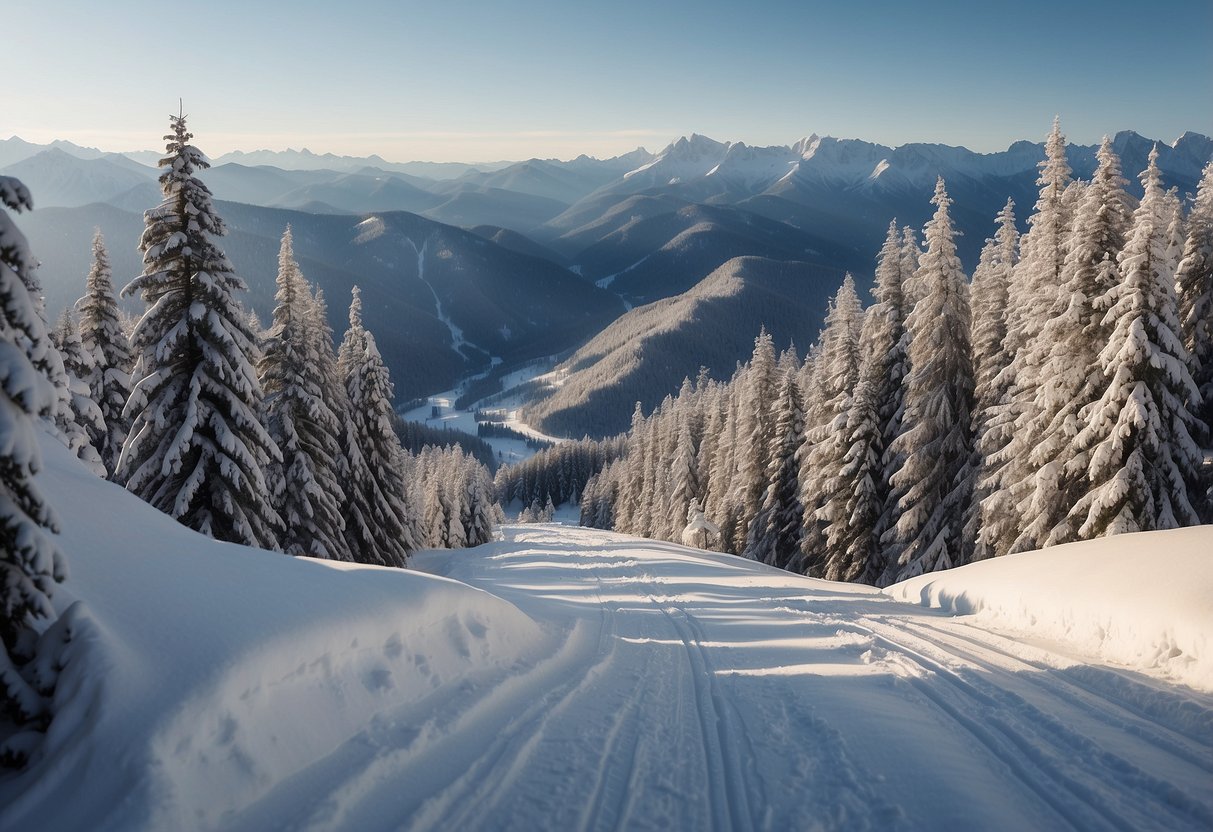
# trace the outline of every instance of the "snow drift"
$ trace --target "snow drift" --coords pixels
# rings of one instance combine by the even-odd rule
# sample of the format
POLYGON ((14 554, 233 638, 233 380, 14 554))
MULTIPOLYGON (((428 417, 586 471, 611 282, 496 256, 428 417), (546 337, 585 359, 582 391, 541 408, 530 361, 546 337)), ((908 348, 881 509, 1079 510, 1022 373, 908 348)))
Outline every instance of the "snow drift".
POLYGON ((60 610, 81 597, 88 611, 76 625, 76 648, 57 691, 57 714, 41 754, 22 775, 0 778, 0 829, 213 828, 319 758, 329 754, 402 704, 416 706, 512 665, 546 641, 536 624, 508 603, 454 581, 413 572, 300 559, 213 541, 185 528, 118 487, 90 476, 57 441, 44 436, 41 442, 46 468, 38 479, 62 518, 61 542, 71 573, 53 599, 60 610))
POLYGON ((885 592, 897 599, 973 616, 978 623, 1047 642, 1066 651, 1153 672, 1207 691, 1213 690, 1213 525, 1167 531, 1128 534, 1002 557, 943 572, 928 574, 889 587, 885 592))

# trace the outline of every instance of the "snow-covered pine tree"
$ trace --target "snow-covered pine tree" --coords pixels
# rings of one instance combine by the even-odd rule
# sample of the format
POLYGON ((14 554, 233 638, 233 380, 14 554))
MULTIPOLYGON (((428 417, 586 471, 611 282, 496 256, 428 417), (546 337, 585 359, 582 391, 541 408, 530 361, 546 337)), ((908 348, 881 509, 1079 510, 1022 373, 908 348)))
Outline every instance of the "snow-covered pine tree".
POLYGON ((775 400, 770 407, 774 415, 766 478, 767 484, 760 509, 750 524, 744 556, 784 569, 800 552, 804 509, 800 497, 800 452, 803 446, 804 432, 803 404, 794 372, 786 372, 779 385, 775 400))
POLYGON ((37 736, 50 723, 55 678, 35 672, 46 663, 35 663, 39 638, 56 617, 51 598, 56 584, 67 578, 63 557, 51 533, 58 532, 58 520, 35 481, 42 464, 36 433, 39 421, 51 418, 57 405, 56 392, 38 358, 54 351, 37 298, 40 288, 33 272, 36 263, 21 232, 15 226, 6 210, 33 209, 29 191, 15 178, 0 176, 0 435, 5 437, 0 465, 0 609, 0 716, 12 727, 0 737, 0 764, 20 765, 25 762, 37 736))
POLYGON ((1007 331, 1008 295, 1014 267, 1018 260, 1019 235, 1015 225, 1014 202, 1009 200, 998 216, 995 237, 986 240, 971 285, 971 341, 975 382, 974 448, 971 466, 975 474, 974 493, 967 508, 962 542, 965 560, 980 560, 993 556, 993 549, 986 539, 986 528, 998 540, 1013 536, 1012 529, 999 527, 1009 519, 994 513, 987 516, 989 490, 985 483, 997 466, 992 465, 987 457, 1008 446, 1012 423, 1008 420, 998 421, 996 417, 1000 410, 1011 406, 1010 375, 1007 370, 1011 359, 1004 347, 1007 331))
POLYGON ((762 327, 755 345, 743 385, 743 398, 740 405, 739 436, 741 444, 737 461, 736 490, 738 495, 734 501, 740 509, 739 521, 733 531, 734 536, 733 551, 742 552, 746 546, 749 525, 762 506, 766 486, 773 427, 771 404, 777 391, 778 380, 775 367, 776 357, 771 335, 762 327))
POLYGON ((840 496, 841 472, 848 447, 846 432, 846 415, 858 379, 860 362, 859 343, 864 315, 852 278, 848 272, 831 303, 820 340, 820 354, 815 363, 816 406, 805 413, 805 446, 800 455, 801 502, 805 509, 801 542, 801 557, 795 559, 793 570, 816 577, 821 577, 828 555, 824 516, 818 512, 829 500, 840 496))
POLYGON ((353 445, 359 452, 362 461, 352 473, 353 479, 345 484, 348 501, 357 503, 356 510, 364 515, 361 522, 350 523, 351 512, 346 512, 347 537, 354 560, 403 568, 409 552, 417 547, 412 531, 415 524, 405 500, 405 486, 400 469, 400 456, 404 453, 393 427, 393 388, 372 334, 362 326, 360 292, 354 287, 350 311, 350 325, 341 346, 339 364, 344 373, 353 430, 353 445))
POLYGON ((1017 509, 1024 523, 1011 551, 1023 551, 1076 540, 1076 529, 1064 520, 1086 489, 1087 459, 1074 442, 1081 427, 1079 413, 1100 398, 1106 384, 1098 357, 1111 336, 1111 327, 1104 322, 1109 294, 1120 284, 1122 278, 1117 261, 1131 223, 1132 206, 1110 139, 1105 137, 1097 154, 1098 166, 1075 214, 1061 279, 1061 296, 1069 302, 1055 308, 1039 334, 1043 354, 1030 422, 1025 413, 1015 429, 1032 437, 1032 443, 1018 443, 1028 449, 1027 470, 1030 480, 1013 486, 1012 493, 1024 495, 1017 509))
POLYGON ((145 228, 140 244, 145 270, 122 291, 126 294, 140 293, 149 306, 135 327, 131 344, 136 354, 133 389, 124 412, 132 425, 119 460, 118 475, 133 493, 180 522, 215 539, 275 549, 282 522, 272 506, 263 468, 265 459, 280 460, 280 453, 259 419, 261 391, 250 357, 255 351, 245 312, 234 296, 247 288, 212 238, 225 234, 225 224, 212 208, 210 191, 194 174, 210 166, 200 150, 191 145, 184 115, 172 116, 160 181, 165 201, 145 214, 145 228))
POLYGON ((873 584, 884 570, 877 525, 887 496, 887 483, 883 483, 882 452, 884 445, 881 426, 882 397, 889 375, 888 333, 895 327, 891 319, 896 314, 891 307, 879 302, 867 311, 860 340, 861 365, 854 393, 848 407, 842 435, 845 452, 831 496, 817 514, 825 524, 827 559, 820 573, 825 579, 873 584))
POLYGON ((108 473, 96 449, 96 442, 104 438, 107 432, 102 412, 92 397, 91 391, 85 379, 92 373, 94 366, 92 355, 84 348, 71 311, 64 309, 50 338, 62 357, 64 373, 63 382, 66 388, 61 395, 66 395, 66 407, 61 406, 56 414, 55 423, 64 441, 82 463, 97 476, 105 478, 108 473))
POLYGON ((969 339, 970 317, 967 281, 956 253, 949 207, 951 203, 942 178, 938 180, 933 201, 938 210, 925 229, 927 247, 913 281, 919 298, 907 321, 910 371, 906 383, 904 416, 900 433, 894 441, 894 450, 903 456, 906 464, 892 477, 892 495, 897 507, 896 523, 881 540, 888 554, 888 565, 879 582, 883 586, 917 575, 958 564, 964 511, 972 488, 969 464, 974 383, 969 339))
POLYGON ((132 359, 129 341, 124 330, 114 291, 108 255, 101 232, 96 230, 93 241, 93 262, 86 280, 86 291, 76 305, 80 318, 80 336, 84 347, 92 357, 92 369, 84 380, 89 385, 92 398, 99 406, 106 430, 103 436, 92 439, 111 480, 114 475, 119 457, 129 429, 129 423, 122 413, 130 394, 132 359))
POLYGON ((276 300, 272 326, 264 338, 264 353, 257 369, 264 392, 268 431, 282 453, 282 461, 271 464, 269 473, 273 503, 286 526, 280 541, 284 553, 338 559, 347 551, 343 537, 345 525, 341 512, 343 492, 338 475, 340 421, 324 399, 325 381, 315 339, 309 331, 311 301, 307 285, 294 257, 292 233, 289 225, 281 238, 276 300))
MULTIPOLYGON (((685 517, 686 511, 692 500, 699 501, 701 495, 698 477, 698 465, 692 440, 690 419, 684 417, 677 419, 674 456, 670 464, 670 481, 671 485, 670 510, 685 517)), ((670 531, 680 534, 682 526, 670 531)))
POLYGON ((1168 236, 1173 217, 1170 202, 1162 188, 1156 147, 1142 176, 1144 192, 1118 263, 1124 280, 1108 294, 1109 309, 1102 323, 1113 331, 1099 357, 1106 385, 1102 397, 1084 412, 1085 424, 1076 441, 1086 454, 1089 489, 1070 511, 1080 539, 1127 532, 1174 528, 1199 522, 1189 490, 1196 487, 1202 454, 1192 436, 1200 427, 1186 404, 1199 396, 1189 370, 1189 357, 1180 337, 1168 236))
POLYGON ((880 537, 895 523, 896 505, 891 499, 890 477, 904 465, 904 460, 892 443, 900 432, 904 408, 905 379, 909 371, 908 351, 910 339, 904 324, 917 299, 914 276, 921 253, 915 231, 908 226, 902 229, 899 243, 895 220, 890 226, 886 240, 879 255, 874 289, 876 300, 887 310, 888 318, 882 337, 877 338, 876 347, 884 352, 888 375, 875 395, 879 404, 882 455, 880 475, 876 483, 883 507, 877 521, 876 536, 880 537))
MULTIPOLYGON (((1190 357, 1192 373, 1199 394, 1198 401, 1189 402, 1189 408, 1204 424, 1206 437, 1213 438, 1213 161, 1204 168, 1195 200, 1188 217, 1188 232, 1176 277, 1182 335, 1190 357)), ((1209 491, 1203 509, 1203 522, 1213 522, 1213 491, 1209 491)))
POLYGON ((1036 390, 1040 380, 1040 367, 1048 353, 1039 336, 1045 322, 1069 299, 1062 297, 1060 287, 1071 220, 1067 192, 1071 182, 1071 170, 1066 157, 1066 142, 1056 118, 1045 145, 1046 157, 1040 164, 1039 195, 1034 214, 1028 220, 1030 231, 1020 240, 1021 258, 1014 268, 1008 293, 1007 332, 1003 345, 1008 363, 997 383, 1010 393, 1010 401, 988 415, 983 463, 984 476, 978 486, 984 491, 982 541, 993 555, 1007 554, 1019 536, 1023 524, 1018 507, 1024 495, 1013 490, 1030 477, 1029 456, 1033 439, 1015 428, 1034 419, 1036 390))

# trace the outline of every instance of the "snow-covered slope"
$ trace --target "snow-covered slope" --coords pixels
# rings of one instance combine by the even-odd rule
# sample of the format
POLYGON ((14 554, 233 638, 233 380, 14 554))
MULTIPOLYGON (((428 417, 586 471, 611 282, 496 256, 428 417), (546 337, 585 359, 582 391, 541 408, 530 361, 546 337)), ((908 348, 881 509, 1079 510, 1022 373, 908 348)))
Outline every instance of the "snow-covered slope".
MULTIPOLYGON (((0 830, 355 830, 840 829, 1207 829, 1213 826, 1213 693, 1171 684, 1145 662, 1135 671, 1082 656, 1084 641, 1045 644, 998 632, 994 621, 905 604, 871 588, 808 579, 733 557, 599 531, 551 525, 505 527, 503 540, 471 551, 420 553, 414 563, 443 577, 370 568, 344 568, 211 542, 176 525, 121 490, 89 476, 52 440, 45 440, 44 490, 65 515, 62 541, 73 573, 56 601, 85 600, 46 753, 22 774, 0 774, 0 830)), ((993 598, 1001 581, 1036 584, 1035 602, 1087 617, 1087 570, 1095 563, 1119 580, 1096 578, 1090 593, 1182 570, 1185 594, 1139 592, 1103 609, 1106 627, 1151 620, 1138 607, 1150 599, 1174 598, 1172 628, 1186 620, 1190 599, 1213 597, 1209 528, 1174 535, 1138 536, 1132 565, 1107 541, 955 571, 950 593, 993 598)), ((1199 664, 1209 655, 1176 641, 1199 664)))
POLYGON ((44 489, 63 517, 61 544, 69 559, 70 581, 55 594, 57 607, 82 597, 90 615, 77 657, 66 670, 59 692, 69 699, 50 731, 47 753, 20 778, 0 775, 0 829, 60 830, 220 828, 286 778, 300 773, 319 759, 363 745, 371 733, 396 727, 395 740, 402 743, 428 712, 438 711, 468 686, 494 684, 546 642, 538 626, 508 603, 463 585, 417 572, 335 565, 214 542, 179 525, 120 488, 89 476, 55 440, 44 437, 44 489))
POLYGON ((1203 526, 1162 532, 1130 534, 1004 557, 906 581, 887 590, 893 597, 971 616, 980 624, 1018 633, 1081 654, 1162 675, 1213 692, 1213 527, 1203 526))

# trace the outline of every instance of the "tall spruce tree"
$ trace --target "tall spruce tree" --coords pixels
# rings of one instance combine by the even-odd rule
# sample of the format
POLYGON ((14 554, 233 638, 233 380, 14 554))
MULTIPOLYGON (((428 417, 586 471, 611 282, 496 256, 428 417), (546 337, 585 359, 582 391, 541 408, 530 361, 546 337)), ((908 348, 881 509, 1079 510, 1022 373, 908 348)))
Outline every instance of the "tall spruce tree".
POLYGON ((97 229, 93 241, 93 262, 86 280, 86 291, 76 305, 80 318, 80 334, 83 345, 92 357, 92 369, 84 380, 89 385, 92 398, 99 406, 106 430, 104 436, 94 438, 94 444, 111 479, 114 475, 122 447, 128 434, 129 424, 122 412, 130 395, 132 359, 129 341, 123 328, 112 281, 110 262, 101 232, 97 229))
POLYGON ((103 479, 108 473, 96 449, 96 443, 107 435, 106 427, 100 408, 93 399, 89 385, 83 380, 90 375, 94 367, 92 355, 83 347, 72 311, 64 308, 51 337, 62 358, 67 406, 59 409, 55 421, 65 443, 88 469, 103 479))
POLYGON ((883 572, 884 564, 879 540, 878 525, 888 491, 881 462, 884 445, 881 420, 889 371, 888 338, 894 326, 894 309, 881 301, 866 312, 859 348, 862 358, 855 390, 846 412, 841 441, 845 451, 832 494, 817 514, 825 524, 827 558, 821 575, 829 580, 874 583, 883 572))
POLYGON ((987 421, 986 451, 979 488, 987 495, 983 500, 983 516, 988 522, 982 529, 982 540, 994 556, 1011 552, 1024 523, 1020 511, 1024 484, 1030 481, 1029 459, 1033 438, 1016 428, 1035 419, 1037 388, 1047 350, 1039 336, 1045 322, 1068 301, 1061 293, 1061 278, 1070 226, 1070 207, 1079 190, 1070 188, 1072 171, 1067 160, 1065 139, 1056 118, 1045 145, 1045 159, 1040 162, 1039 195, 1034 214, 1028 219, 1029 231, 1020 241, 1021 258, 1013 270, 1009 294, 1004 349, 1009 360, 998 383, 1010 393, 1010 400, 991 414, 987 421), (1005 444, 994 446, 1001 439, 1005 444))
POLYGON ((276 300, 272 326, 264 340, 264 353, 258 368, 265 399, 268 431, 282 453, 282 460, 270 466, 271 491, 276 509, 286 524, 280 543, 285 553, 339 559, 346 550, 343 536, 345 525, 341 512, 342 490, 338 475, 340 422, 323 395, 326 381, 317 342, 309 330, 311 297, 294 256, 291 230, 288 225, 281 242, 276 300))
POLYGON ((1010 519, 991 512, 992 506, 985 501, 990 492, 987 482, 998 466, 991 464, 991 457, 1009 444, 1011 421, 996 419, 998 412, 1010 407, 1011 393, 1008 369, 1010 357, 1004 346, 1007 333, 1008 297, 1013 270, 1018 260, 1019 235, 1015 225, 1014 202, 1010 199, 997 218, 998 227, 994 237, 987 240, 972 280, 971 299, 972 326, 971 339, 975 382, 974 449, 971 466, 975 474, 973 495, 967 510, 962 542, 966 560, 980 560, 993 556, 993 548, 986 538, 987 529, 991 537, 1001 539, 1012 535, 1012 530, 1001 526, 1010 519))
POLYGON ((819 511, 830 499, 840 497, 843 486, 841 475, 847 450, 846 417, 858 379, 860 361, 859 342, 864 316, 852 277, 847 273, 830 306, 821 340, 821 352, 815 366, 816 406, 805 413, 805 448, 801 455, 799 480, 802 488, 801 501, 805 508, 804 531, 801 542, 802 556, 796 559, 795 570, 816 577, 821 577, 828 556, 824 517, 819 511))
POLYGON ((1016 429, 1033 437, 1026 461, 1029 480, 1012 488, 1015 493, 1023 495, 1018 512, 1025 522, 1012 550, 1027 550, 1076 540, 1076 529, 1064 520, 1085 490, 1087 460, 1074 442, 1081 426, 1079 413, 1100 398, 1105 386, 1099 355, 1111 336, 1110 326, 1104 322, 1109 294, 1122 282, 1118 261, 1131 221, 1132 206, 1111 142, 1106 136, 1097 154, 1098 167, 1077 209, 1061 277, 1061 294, 1067 303, 1057 306, 1040 331, 1043 356, 1034 404, 1016 429))
POLYGON ((1162 187, 1156 147, 1142 176, 1144 192, 1118 263, 1124 280, 1107 294, 1109 309, 1102 322, 1113 333, 1099 355, 1105 386, 1102 397, 1085 411, 1085 428, 1078 434, 1078 445, 1086 453, 1088 489, 1071 511, 1079 539, 1136 531, 1167 529, 1199 522, 1189 488, 1195 488, 1202 454, 1192 437, 1199 425, 1186 404, 1199 396, 1189 370, 1189 357, 1180 337, 1173 269, 1167 245, 1174 212, 1162 187))
POLYGON ((133 330, 132 346, 137 355, 132 392, 124 412, 132 424, 117 467, 128 489, 181 523, 216 539, 275 549, 282 522, 271 504, 264 469, 265 461, 282 457, 257 415, 261 391, 250 356, 256 352, 246 313, 234 296, 247 288, 213 239, 226 233, 224 223, 213 209, 210 190, 194 174, 210 166, 201 151, 191 144, 185 115, 171 116, 166 155, 160 162, 163 203, 145 214, 145 229, 140 242, 145 270, 124 289, 124 294, 140 293, 149 306, 133 330))
POLYGON ((971 425, 974 387, 969 339, 970 317, 967 280, 957 256, 949 210, 951 203, 942 178, 938 179, 933 202, 938 208, 925 230, 927 247, 913 281, 919 298, 907 321, 910 371, 906 381, 905 410, 900 433, 894 441, 894 450, 904 456, 905 464, 892 478, 893 498, 896 503, 896 524, 883 535, 882 543, 888 552, 889 563, 879 582, 884 586, 916 575, 957 565, 960 558, 964 510, 973 487, 968 475, 971 446, 971 425))
POLYGON ((744 374, 743 397, 739 403, 739 438, 743 445, 737 458, 736 497, 732 502, 740 509, 739 519, 732 531, 734 539, 732 551, 740 553, 745 550, 749 525, 761 507, 766 487, 773 426, 771 404, 777 391, 776 358, 772 337, 763 327, 757 337, 749 366, 744 374))
POLYGON ((349 402, 353 433, 351 447, 356 449, 361 461, 351 473, 351 481, 345 484, 348 497, 361 517, 360 522, 352 522, 347 512, 347 537, 353 557, 360 562, 404 567, 409 553, 416 548, 415 521, 406 500, 406 489, 401 470, 403 452, 393 426, 393 388, 373 336, 362 324, 360 293, 355 286, 350 309, 350 324, 338 354, 349 402))
MULTIPOLYGON (((1193 376, 1198 388, 1199 400, 1190 402, 1189 407, 1204 423, 1207 435, 1213 434, 1213 161, 1205 167, 1195 200, 1188 218, 1188 233, 1176 275, 1183 340, 1190 355, 1193 376)), ((1213 522, 1213 516, 1206 516, 1206 522, 1213 522)))
POLYGON ((804 510, 800 497, 800 452, 803 446, 804 426, 803 404, 794 372, 787 372, 780 383, 775 401, 771 403, 774 419, 768 454, 767 484, 760 509, 750 525, 745 553, 746 557, 785 569, 800 552, 804 510))
POLYGON ((44 367, 54 349, 37 299, 40 289, 33 271, 36 263, 21 232, 16 227, 6 209, 17 211, 33 208, 28 190, 15 178, 0 176, 0 435, 5 437, 0 464, 0 603, 0 713, 13 729, 0 744, 0 764, 21 765, 27 758, 37 732, 45 729, 52 716, 53 675, 45 672, 46 664, 36 662, 38 640, 57 616, 51 601, 56 584, 66 579, 66 565, 52 533, 58 532, 58 520, 36 482, 42 462, 36 434, 40 421, 53 417, 57 395, 44 367))

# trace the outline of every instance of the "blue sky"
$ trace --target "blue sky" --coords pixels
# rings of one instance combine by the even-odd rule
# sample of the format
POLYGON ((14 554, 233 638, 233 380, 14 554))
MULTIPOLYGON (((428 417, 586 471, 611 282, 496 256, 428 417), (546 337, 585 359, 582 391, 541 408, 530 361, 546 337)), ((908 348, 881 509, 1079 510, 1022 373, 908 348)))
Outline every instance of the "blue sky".
POLYGON ((1021 138, 1041 139, 1057 112, 1070 139, 1088 144, 1122 128, 1170 141, 1187 129, 1213 135, 1213 2, 1182 0, 1165 5, 1112 2, 910 2, 755 2, 552 2, 548 0, 397 2, 203 2, 183 6, 134 0, 71 3, 7 0, 3 13, 9 84, 0 107, 0 138, 15 134, 36 142, 60 138, 112 150, 159 148, 169 113, 182 96, 200 147, 213 156, 234 149, 308 147, 314 151, 413 159, 481 161, 539 156, 614 155, 642 144, 655 151, 676 136, 693 132, 755 144, 787 144, 811 132, 892 144, 931 140, 990 152, 1021 138))

